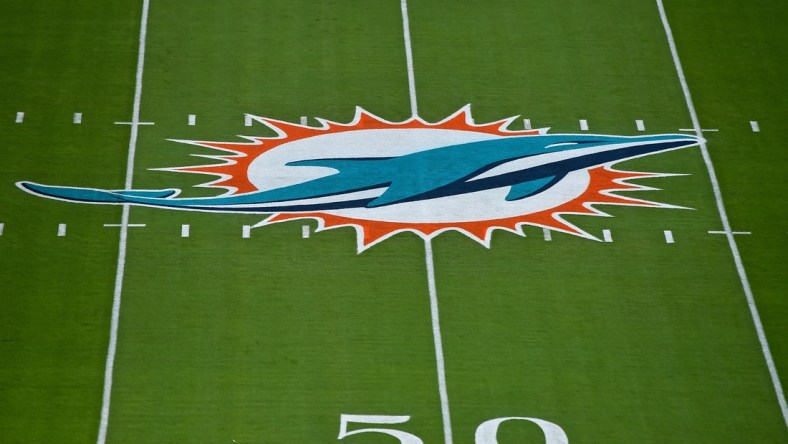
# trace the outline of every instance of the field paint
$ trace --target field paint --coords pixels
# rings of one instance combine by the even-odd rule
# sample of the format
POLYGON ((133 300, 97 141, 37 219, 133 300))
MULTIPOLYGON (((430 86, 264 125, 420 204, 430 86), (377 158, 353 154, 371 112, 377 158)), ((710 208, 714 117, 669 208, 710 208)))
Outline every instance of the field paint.
POLYGON ((407 4, 407 0, 401 0, 401 8, 403 27, 403 31, 405 47, 408 78, 408 82, 410 101, 412 116, 418 116, 418 110, 416 92, 415 77, 413 64, 411 40, 407 4))
POLYGON ((17 112, 16 114, 16 118, 15 123, 19 124, 23 123, 25 113, 23 112, 17 112))
POLYGON ((441 406, 445 444, 452 444, 452 433, 445 373, 445 368, 439 317, 438 303, 436 287, 432 247, 430 239, 425 239, 425 260, 426 264, 432 325, 437 368, 439 391, 441 406))
POLYGON ((0 223, 0 236, 4 235, 3 234, 4 228, 4 223, 0 223))
POLYGON ((186 224, 182 224, 181 229, 181 237, 184 238, 188 238, 190 235, 190 225, 186 224))
POLYGON ((189 114, 188 117, 188 125, 191 126, 195 126, 196 124, 196 115, 192 114, 189 114))
POLYGON ((603 238, 604 242, 609 242, 607 243, 613 242, 611 231, 608 229, 604 229, 603 232, 603 238))
POLYGON ((248 127, 252 126, 252 117, 250 114, 246 114, 244 120, 244 124, 247 128, 248 127))
POLYGON ((722 234, 743 235, 748 235, 752 234, 751 232, 741 231, 708 231, 709 234, 722 234))
POLYGON ((580 130, 584 131, 588 131, 589 129, 587 121, 588 120, 582 119, 580 121, 579 119, 580 130))
MULTIPOLYGON (((126 223, 125 226, 127 228, 137 228, 146 227, 146 224, 136 224, 126 223)), ((123 228, 125 224, 105 224, 102 226, 106 227, 110 227, 123 228)))
POLYGON ((59 237, 63 237, 66 235, 67 225, 63 223, 61 223, 58 225, 58 229, 57 236, 59 237))
POLYGON ((147 125, 155 125, 155 123, 153 122, 144 122, 138 121, 136 122, 132 121, 128 122, 124 121, 117 121, 113 124, 120 125, 130 125, 136 127, 136 126, 147 125))
POLYGON ((645 131, 645 127, 644 122, 643 120, 636 120, 636 127, 638 131, 645 131))
POLYGON ((242 238, 250 238, 251 228, 251 226, 249 225, 243 225, 242 230, 242 238))
POLYGON ((543 236, 545 241, 551 241, 552 239, 551 234, 551 230, 547 228, 543 228, 543 236))
MULTIPOLYGON (((125 269, 130 204, 123 204, 122 209, 118 256, 114 289, 109 342, 106 360, 100 422, 96 444, 105 444, 109 420, 110 406, 115 358, 117 346, 118 330, 122 291, 125 269)), ((125 182, 125 189, 131 189, 134 169, 134 163, 138 133, 144 64, 149 0, 143 0, 140 27, 138 56, 135 79, 135 88, 125 182)))
POLYGON ((531 130, 532 128, 531 120, 529 119, 523 119, 524 127, 525 130, 531 130))
POLYGON ((310 226, 308 225, 303 225, 302 228, 302 238, 306 239, 310 237, 310 226))
POLYGON ((674 239, 673 234, 671 230, 664 230, 664 235, 666 243, 671 244, 673 244, 674 243, 674 239))
POLYGON ((753 132, 760 132, 760 130, 759 123, 756 121, 750 121, 750 124, 753 132))
POLYGON ((701 129, 697 130, 693 128, 687 128, 685 129, 679 129, 679 131, 684 132, 694 132, 698 131, 703 132, 717 132, 720 130, 718 129, 701 129))
POLYGON ((659 12, 666 34, 670 50, 696 135, 699 139, 699 147, 709 175, 720 217, 747 302, 765 361, 767 366, 786 427, 788 428, 788 406, 760 317, 738 248, 723 202, 719 184, 705 141, 702 137, 702 131, 678 54, 672 32, 667 18, 662 0, 656 0, 659 12))
POLYGON ((308 122, 307 116, 301 116, 300 119, 300 124, 303 126, 307 126, 308 122))
POLYGON ((73 114, 73 118, 72 122, 75 124, 81 124, 82 122, 82 114, 81 112, 77 112, 73 114))

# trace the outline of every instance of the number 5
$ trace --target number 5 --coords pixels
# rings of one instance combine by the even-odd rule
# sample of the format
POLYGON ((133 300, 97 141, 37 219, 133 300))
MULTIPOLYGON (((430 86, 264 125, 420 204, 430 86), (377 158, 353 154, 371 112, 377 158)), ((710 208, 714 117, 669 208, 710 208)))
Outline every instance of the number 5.
POLYGON ((392 436, 400 440, 401 444, 423 444, 422 440, 414 435, 403 431, 383 428, 363 428, 350 431, 347 430, 348 424, 352 423, 363 424, 399 424, 407 422, 411 416, 364 415, 359 415, 341 414, 341 418, 339 434, 337 439, 342 439, 349 436, 370 432, 381 433, 392 436))

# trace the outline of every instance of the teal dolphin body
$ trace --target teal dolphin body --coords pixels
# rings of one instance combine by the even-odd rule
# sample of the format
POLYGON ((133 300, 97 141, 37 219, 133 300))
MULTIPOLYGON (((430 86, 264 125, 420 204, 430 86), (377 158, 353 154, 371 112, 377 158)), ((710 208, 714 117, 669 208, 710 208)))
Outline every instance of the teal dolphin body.
POLYGON ((571 172, 645 155, 697 145, 699 141, 696 137, 678 134, 639 136, 618 136, 560 134, 546 135, 511 136, 434 148, 394 157, 346 158, 318 158, 288 162, 287 167, 322 167, 337 170, 333 174, 282 187, 245 193, 201 198, 175 198, 180 190, 108 190, 41 185, 31 182, 16 183, 25 191, 48 198, 85 203, 126 204, 207 211, 260 213, 314 211, 362 207, 373 208, 510 186, 506 200, 516 200, 535 195, 551 187, 571 172))

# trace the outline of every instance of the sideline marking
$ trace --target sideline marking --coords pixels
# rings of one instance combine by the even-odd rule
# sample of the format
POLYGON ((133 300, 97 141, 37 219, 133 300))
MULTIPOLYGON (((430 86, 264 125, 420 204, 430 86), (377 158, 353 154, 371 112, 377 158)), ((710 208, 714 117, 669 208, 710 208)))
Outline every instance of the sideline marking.
POLYGON ((760 132, 760 130, 759 123, 756 121, 750 121, 750 124, 753 132, 760 132))
POLYGON ((407 4, 407 0, 401 0, 401 9, 403 25, 403 29, 408 77, 408 82, 410 101, 412 116, 418 116, 418 112, 416 92, 414 68, 413 66, 412 51, 409 23, 407 4))
POLYGON ((673 36, 665 11, 662 0, 656 0, 659 12, 667 38, 670 50, 696 135, 700 140, 699 145, 701 153, 709 175, 720 217, 747 302, 760 344, 773 385, 774 389, 784 420, 786 427, 788 427, 788 406, 770 349, 755 301, 743 264, 733 232, 731 228, 723 202, 720 188, 705 141, 702 137, 702 131, 678 54, 673 36))
POLYGON ((251 226, 249 225, 243 225, 242 230, 242 238, 250 238, 251 228, 251 226))
POLYGON ((748 235, 752 234, 751 232, 741 231, 708 231, 709 234, 720 234, 741 235, 748 235))
POLYGON ((245 114, 244 121, 244 125, 247 127, 251 127, 252 125, 252 116, 249 114, 245 114))
MULTIPOLYGON (((108 426, 113 378, 114 363, 117 346, 118 330, 122 290, 124 280, 130 204, 122 204, 122 212, 118 256, 115 280, 109 342, 106 360, 100 422, 96 444, 105 444, 108 426)), ((134 161, 139 127, 141 123, 139 119, 143 76, 149 0, 143 0, 139 39, 139 47, 135 81, 135 88, 126 173, 125 182, 125 189, 131 189, 134 169, 134 161)))
POLYGON ((604 242, 609 243, 613 242, 611 231, 608 229, 604 229, 603 232, 603 238, 604 242))
POLYGON ((58 226, 57 236, 60 237, 65 237, 67 228, 67 225, 63 223, 60 223, 58 226))
POLYGON ((15 123, 19 124, 23 123, 25 113, 23 112, 17 112, 16 114, 16 118, 15 123))
POLYGON ((195 126, 196 124, 196 115, 192 114, 189 114, 188 117, 188 125, 191 126, 195 126))
POLYGON ((673 234, 671 230, 664 230, 664 235, 666 243, 671 244, 673 244, 674 243, 674 239, 673 234))
POLYGON ((310 226, 308 225, 302 225, 302 238, 306 239, 310 237, 310 226))
POLYGON ((636 127, 638 131, 645 131, 645 127, 644 122, 643 120, 636 120, 636 127))
POLYGON ((4 235, 3 234, 4 228, 4 223, 0 223, 0 236, 4 235))
POLYGON ((81 112, 78 112, 74 113, 72 122, 75 124, 81 124, 82 122, 82 114, 81 112))
POLYGON ((588 131, 589 129, 587 121, 588 120, 582 119, 580 121, 579 119, 580 130, 584 131, 588 131))
POLYGON ((188 238, 190 235, 190 225, 186 224, 183 224, 181 228, 181 237, 184 238, 188 238))
POLYGON ((303 126, 307 126, 308 122, 307 116, 301 116, 300 119, 300 124, 303 126))
POLYGON ((120 125, 130 125, 133 127, 141 125, 155 125, 155 123, 153 122, 140 122, 142 121, 134 122, 129 122, 117 121, 113 124, 120 125))
POLYGON ((436 288, 432 248, 430 239, 425 239, 425 259, 427 271, 428 285, 430 300, 430 307, 437 367, 438 380, 445 441, 446 444, 452 444, 452 435, 448 396, 446 384, 444 359, 439 319, 438 301, 436 288))
POLYGON ((524 127, 525 130, 531 130, 532 128, 530 119, 523 119, 524 127))
POLYGON ((552 241, 551 230, 547 228, 543 228, 543 236, 545 241, 552 241))

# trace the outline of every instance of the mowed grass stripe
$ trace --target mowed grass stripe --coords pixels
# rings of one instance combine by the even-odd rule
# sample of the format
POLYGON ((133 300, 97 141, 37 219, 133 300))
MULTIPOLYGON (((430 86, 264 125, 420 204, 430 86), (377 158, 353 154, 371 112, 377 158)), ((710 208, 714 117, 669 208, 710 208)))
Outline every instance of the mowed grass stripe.
MULTIPOLYGON (((523 239, 504 233, 495 235, 489 253, 458 235, 445 235, 434 242, 448 378, 452 385, 454 436, 470 436, 481 420, 510 415, 533 416, 550 420, 566 428, 570 439, 628 443, 677 441, 712 442, 759 439, 771 441, 782 435, 762 416, 773 410, 771 387, 763 367, 730 253, 705 231, 720 223, 699 151, 691 149, 620 163, 620 169, 691 174, 641 182, 664 190, 627 194, 689 207, 695 211, 603 207, 617 218, 570 217, 571 221, 596 234, 607 228, 614 232, 616 243, 599 244, 555 233, 551 242, 531 242, 537 232, 523 239), (667 227, 682 238, 681 244, 667 245, 662 234, 667 227), (706 319, 712 306, 716 319, 706 319)), ((591 5, 566 0, 540 8, 497 8, 493 5, 453 8, 449 5, 410 6, 415 61, 419 74, 420 113, 437 119, 456 104, 474 102, 477 123, 520 113, 553 127, 554 132, 576 132, 578 118, 593 122, 594 133, 633 134, 635 117, 648 122, 648 133, 675 132, 689 123, 655 5, 618 2, 591 5), (433 21, 434 8, 444 10, 440 24, 433 21)))
MULTIPOLYGON (((135 220, 149 227, 130 236, 128 260, 109 440, 231 441, 311 442, 335 439, 341 414, 410 415, 406 430, 432 442, 441 438, 440 408, 421 239, 406 234, 356 256, 354 230, 336 229, 302 240, 301 222, 252 229, 249 238, 241 238, 240 226, 253 226, 266 216, 203 214, 134 208, 135 220), (184 223, 190 224, 191 236, 185 240, 173 235, 184 223)), ((198 1, 189 5, 160 5, 150 19, 144 98, 147 118, 157 123, 140 134, 135 185, 140 188, 179 187, 189 194, 213 192, 189 187, 210 178, 145 170, 201 162, 189 155, 195 147, 177 145, 165 139, 233 140, 235 135, 271 135, 263 125, 243 126, 244 112, 297 122, 305 115, 347 122, 358 104, 393 121, 410 116, 401 17, 397 3, 371 2, 360 8, 342 3, 281 2, 264 6, 251 2, 230 6, 198 1), (200 116, 198 126, 184 126, 182 109, 200 116), (194 27, 205 14, 218 19, 194 27)))
POLYGON ((13 116, 0 124, 0 147, 5 158, 0 170, 0 218, 7 228, 0 244, 0 361, 0 442, 48 442, 77 443, 92 442, 96 437, 97 418, 100 410, 103 362, 106 348, 114 267, 117 251, 117 233, 103 229, 101 224, 118 220, 120 209, 107 207, 82 207, 35 198, 13 186, 19 180, 92 186, 122 187, 122 172, 128 133, 111 125, 113 119, 130 108, 135 54, 133 43, 139 22, 138 8, 125 1, 108 4, 76 4, 47 1, 7 4, 0 19, 0 59, 9 62, 0 64, 0 108, 25 111, 24 123, 14 124, 13 116), (76 109, 96 118, 75 126, 70 116, 76 109), (57 223, 67 227, 67 237, 55 238, 57 223))

